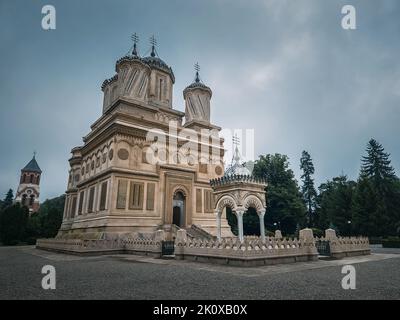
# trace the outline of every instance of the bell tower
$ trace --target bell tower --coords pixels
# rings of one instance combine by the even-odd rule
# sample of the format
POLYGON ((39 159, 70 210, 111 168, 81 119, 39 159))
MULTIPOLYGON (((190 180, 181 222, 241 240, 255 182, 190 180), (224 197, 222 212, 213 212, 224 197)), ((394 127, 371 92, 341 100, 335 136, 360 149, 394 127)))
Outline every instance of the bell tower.
POLYGON ((34 153, 32 160, 21 170, 20 181, 17 191, 15 201, 19 203, 23 206, 27 206, 29 208, 29 212, 32 213, 39 211, 40 179, 42 172, 36 160, 36 153, 34 153))

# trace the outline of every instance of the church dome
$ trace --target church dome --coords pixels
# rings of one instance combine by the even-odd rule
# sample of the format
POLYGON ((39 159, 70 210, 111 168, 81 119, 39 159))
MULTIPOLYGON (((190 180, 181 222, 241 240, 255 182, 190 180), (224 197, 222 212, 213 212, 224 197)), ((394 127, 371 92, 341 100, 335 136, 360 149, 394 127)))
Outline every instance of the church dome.
POLYGON ((210 99, 212 95, 212 90, 201 81, 199 75, 199 67, 197 63, 196 64, 195 66, 196 70, 196 74, 195 81, 186 87, 183 92, 183 93, 185 97, 186 92, 187 92, 193 89, 202 89, 208 91, 210 94, 210 99))
POLYGON ((148 65, 152 68, 156 68, 169 74, 170 75, 173 82, 174 84, 175 80, 174 73, 173 74, 172 68, 167 65, 162 59, 156 56, 152 54, 153 55, 146 57, 142 58, 142 61, 148 65))

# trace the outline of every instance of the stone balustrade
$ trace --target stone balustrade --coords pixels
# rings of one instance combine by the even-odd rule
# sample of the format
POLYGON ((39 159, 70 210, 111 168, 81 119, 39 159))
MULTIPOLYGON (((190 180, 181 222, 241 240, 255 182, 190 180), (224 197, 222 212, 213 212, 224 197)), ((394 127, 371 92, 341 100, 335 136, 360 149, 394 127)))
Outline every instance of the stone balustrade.
POLYGON ((184 241, 177 240, 175 246, 175 255, 177 259, 183 259, 203 262, 220 263, 241 266, 252 266, 315 260, 317 260, 318 253, 313 242, 295 239, 286 239, 266 238, 264 242, 259 238, 246 238, 243 241, 233 238, 218 240, 192 239, 188 238, 184 241))
POLYGON ((330 257, 338 259, 345 257, 360 255, 369 255, 370 253, 369 239, 365 237, 331 237, 333 236, 328 237, 324 236, 326 237, 315 238, 316 241, 329 241, 330 251, 330 257))
POLYGON ((77 254, 83 254, 87 255, 94 254, 125 253, 147 255, 158 257, 161 257, 161 238, 156 240, 137 238, 117 238, 113 239, 93 240, 75 239, 38 239, 35 248, 53 251, 77 254))

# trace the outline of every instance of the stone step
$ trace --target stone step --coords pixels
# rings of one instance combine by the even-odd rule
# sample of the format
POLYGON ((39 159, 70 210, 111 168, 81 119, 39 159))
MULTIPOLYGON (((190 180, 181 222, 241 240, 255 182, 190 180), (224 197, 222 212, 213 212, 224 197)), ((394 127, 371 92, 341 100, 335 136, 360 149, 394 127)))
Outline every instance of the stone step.
POLYGON ((164 255, 160 258, 165 259, 175 259, 175 255, 164 255))

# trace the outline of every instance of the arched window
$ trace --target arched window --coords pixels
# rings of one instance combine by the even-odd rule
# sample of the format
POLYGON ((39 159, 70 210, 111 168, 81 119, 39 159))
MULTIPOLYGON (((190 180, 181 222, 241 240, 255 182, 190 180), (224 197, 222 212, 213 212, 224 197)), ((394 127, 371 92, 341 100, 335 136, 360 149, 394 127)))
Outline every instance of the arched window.
POLYGON ((34 181, 34 176, 32 173, 30 176, 30 183, 33 183, 34 181))
POLYGON ((32 206, 34 204, 35 196, 33 195, 30 196, 29 206, 32 206))

